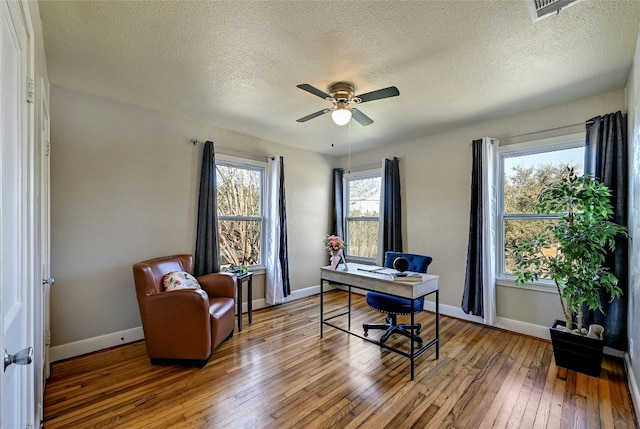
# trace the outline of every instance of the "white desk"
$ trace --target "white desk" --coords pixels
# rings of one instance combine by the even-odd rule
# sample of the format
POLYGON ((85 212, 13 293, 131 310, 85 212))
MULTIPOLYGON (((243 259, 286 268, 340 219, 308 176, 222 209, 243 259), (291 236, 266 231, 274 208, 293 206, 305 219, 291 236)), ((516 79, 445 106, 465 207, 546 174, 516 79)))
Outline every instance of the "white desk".
POLYGON ((344 271, 344 264, 340 264, 336 271, 330 266, 321 267, 320 298, 320 337, 323 337, 323 326, 327 325, 375 344, 409 358, 410 362, 411 380, 414 380, 414 364, 416 358, 435 345, 436 359, 439 359, 439 293, 438 286, 439 276, 430 274, 420 274, 423 280, 406 282, 395 280, 390 274, 397 271, 390 269, 385 269, 380 271, 370 272, 371 266, 353 263, 348 263, 348 271, 344 271), (411 324, 414 324, 413 300, 435 293, 435 338, 416 350, 414 345, 414 341, 410 341, 410 353, 406 352, 357 334, 350 331, 351 325, 351 287, 359 289, 378 292, 388 295, 405 298, 412 299, 411 324), (325 281, 342 285, 348 286, 348 311, 324 319, 323 290, 325 281), (330 320, 344 315, 348 318, 348 330, 331 323, 330 320))

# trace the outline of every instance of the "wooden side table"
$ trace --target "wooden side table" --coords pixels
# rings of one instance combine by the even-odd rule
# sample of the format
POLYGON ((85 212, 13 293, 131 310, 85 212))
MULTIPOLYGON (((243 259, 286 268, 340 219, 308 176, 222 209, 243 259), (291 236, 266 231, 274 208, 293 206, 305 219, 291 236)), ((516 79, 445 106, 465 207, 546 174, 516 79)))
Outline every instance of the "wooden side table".
POLYGON ((247 272, 243 274, 236 275, 237 283, 237 306, 238 328, 239 331, 242 331, 242 285, 247 282, 248 308, 248 319, 249 323, 252 323, 252 280, 253 272, 247 272))

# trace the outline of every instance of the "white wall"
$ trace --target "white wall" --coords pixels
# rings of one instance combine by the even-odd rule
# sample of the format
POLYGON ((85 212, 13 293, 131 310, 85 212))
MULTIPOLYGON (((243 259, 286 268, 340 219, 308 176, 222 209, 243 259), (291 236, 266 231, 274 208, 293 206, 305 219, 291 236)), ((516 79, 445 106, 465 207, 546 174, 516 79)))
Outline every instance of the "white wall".
MULTIPOLYGON (((518 138, 510 136, 581 123, 594 116, 625 109, 623 89, 586 98, 463 127, 449 131, 394 144, 377 150, 351 155, 351 166, 365 165, 395 156, 400 157, 404 227, 403 242, 405 251, 431 255, 434 259, 429 269, 430 273, 440 275, 440 299, 444 312, 463 317, 464 313, 460 310, 465 274, 467 247, 471 180, 471 140, 486 136, 500 138, 502 145, 584 131, 584 125, 518 138)), ((501 326, 530 334, 548 338, 548 328, 554 319, 563 318, 556 294, 511 287, 497 287, 497 312, 501 326)), ((349 160, 344 156, 339 163, 346 167, 349 160)))
POLYGON ((634 65, 627 86, 627 98, 629 154, 630 163, 629 170, 629 231, 631 239, 629 249, 629 268, 628 334, 630 341, 628 352, 626 356, 627 371, 629 385, 636 411, 636 416, 640 416, 640 329, 638 325, 640 321, 640 31, 639 29, 634 60, 634 65))
MULTIPOLYGON (((101 336, 115 336, 116 343, 123 336, 123 342, 138 339, 140 322, 132 275, 132 263, 150 258, 178 253, 193 253, 199 174, 203 146, 189 143, 190 139, 211 140, 224 147, 253 153, 284 156, 291 283, 292 289, 297 290, 320 284, 318 267, 327 262, 321 242, 329 226, 329 201, 332 158, 215 128, 203 123, 175 117, 53 86, 51 92, 52 130, 52 269, 56 280, 51 299, 53 352, 65 346, 93 341, 93 345, 73 348, 66 355, 58 353, 58 358, 94 349, 96 345, 113 346, 113 338, 100 342, 101 336)), ((254 281, 254 300, 263 296, 263 278, 254 281)))
MULTIPOLYGON (((260 154, 282 154, 285 158, 291 278, 294 291, 318 285, 317 268, 327 261, 319 242, 329 229, 330 183, 332 163, 347 166, 348 158, 334 159, 255 138, 214 128, 209 125, 55 87, 52 91, 52 225, 53 273, 57 281, 52 293, 52 342, 57 347, 89 341, 105 336, 124 337, 124 342, 139 338, 140 323, 130 267, 135 261, 184 251, 191 254, 194 244, 198 176, 202 147, 189 144, 189 139, 211 140, 223 146, 260 154), (126 336, 133 329, 134 339, 126 336)), ((596 115, 626 109, 623 89, 403 142, 394 143, 384 148, 351 155, 351 166, 377 163, 384 157, 398 156, 401 160, 405 250, 435 257, 429 271, 440 275, 441 301, 446 313, 464 316, 460 308, 465 269, 470 190, 471 140, 484 136, 498 137, 505 144, 582 131, 582 126, 521 138, 510 137, 525 133, 580 123, 596 115)), ((497 287, 497 310, 500 324, 513 330, 546 337, 550 321, 562 316, 555 294, 508 287, 497 287)), ((258 279, 255 289, 258 298, 262 296, 262 280, 258 279)), ((114 345, 112 337, 104 346, 114 345)))

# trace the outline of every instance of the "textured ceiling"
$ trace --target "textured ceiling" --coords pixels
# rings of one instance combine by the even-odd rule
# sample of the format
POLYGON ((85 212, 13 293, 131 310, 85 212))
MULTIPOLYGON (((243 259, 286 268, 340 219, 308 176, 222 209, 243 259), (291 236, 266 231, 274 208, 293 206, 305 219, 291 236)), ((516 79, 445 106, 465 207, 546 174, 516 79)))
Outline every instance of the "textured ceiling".
MULTIPOLYGON (((49 76, 52 84, 177 115, 202 119, 216 126, 297 147, 333 155, 367 149, 487 119, 624 87, 631 66, 640 14, 640 1, 586 0, 532 25, 524 0, 490 1, 355 2, 295 1, 161 1, 40 1, 49 76), (332 125, 329 114, 301 124, 295 120, 331 104, 295 87, 305 82, 325 91, 332 81, 354 81, 357 94, 397 85, 401 96, 362 104, 359 108, 376 122, 365 128, 354 122, 342 128, 332 125)), ((215 140, 215 136, 193 136, 215 140)))

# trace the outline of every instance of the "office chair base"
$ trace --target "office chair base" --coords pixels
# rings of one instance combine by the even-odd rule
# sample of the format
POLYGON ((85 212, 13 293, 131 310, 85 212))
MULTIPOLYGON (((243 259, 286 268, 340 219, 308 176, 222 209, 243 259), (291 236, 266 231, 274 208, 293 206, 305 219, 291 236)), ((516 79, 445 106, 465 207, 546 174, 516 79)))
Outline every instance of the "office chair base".
POLYGON ((363 324, 364 336, 367 337, 369 329, 376 329, 387 330, 380 338, 380 343, 385 343, 390 337, 392 335, 396 333, 404 336, 412 340, 417 342, 418 348, 422 347, 423 341, 421 336, 419 335, 421 330, 421 324, 417 323, 413 325, 409 324, 397 324, 397 319, 396 315, 390 315, 386 317, 386 324, 363 324))

